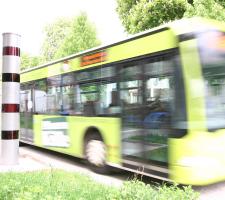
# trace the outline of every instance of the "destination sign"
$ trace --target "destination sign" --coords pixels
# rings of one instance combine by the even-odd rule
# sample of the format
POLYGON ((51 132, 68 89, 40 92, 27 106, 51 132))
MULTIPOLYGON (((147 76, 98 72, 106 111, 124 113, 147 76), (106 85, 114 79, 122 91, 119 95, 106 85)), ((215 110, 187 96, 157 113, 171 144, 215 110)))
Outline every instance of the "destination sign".
POLYGON ((86 55, 81 57, 81 67, 86 66, 93 64, 94 64, 106 61, 107 55, 106 51, 99 51, 101 52, 97 52, 92 54, 86 55))

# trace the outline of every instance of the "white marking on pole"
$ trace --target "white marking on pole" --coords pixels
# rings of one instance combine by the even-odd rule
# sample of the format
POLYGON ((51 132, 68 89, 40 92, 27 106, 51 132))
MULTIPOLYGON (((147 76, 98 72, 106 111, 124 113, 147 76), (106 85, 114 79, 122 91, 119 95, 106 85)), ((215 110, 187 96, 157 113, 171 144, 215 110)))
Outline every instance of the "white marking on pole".
POLYGON ((18 164, 18 160, 19 148, 14 148, 18 146, 19 146, 19 140, 17 139, 13 139, 15 140, 3 140, 1 141, 2 151, 3 151, 1 157, 1 164, 7 165, 11 165, 18 164), (6 153, 3 152, 8 152, 6 153))
POLYGON ((20 128, 20 120, 19 122, 20 117, 20 113, 2 113, 2 130, 6 131, 15 130, 19 130, 20 128))
POLYGON ((14 103, 15 104, 19 104, 20 100, 20 91, 19 93, 20 89, 20 84, 17 82, 3 82, 2 85, 2 90, 5 91, 15 91, 13 92, 7 92, 3 94, 5 95, 2 95, 2 104, 10 104, 14 103))
POLYGON ((20 36, 19 34, 11 33, 3 33, 3 47, 8 46, 16 47, 20 47, 21 46, 20 42, 21 44, 20 36))
POLYGON ((15 73, 19 74, 20 72, 20 67, 19 69, 20 61, 20 57, 16 56, 8 55, 7 56, 3 56, 3 65, 6 67, 2 68, 2 73, 15 73))

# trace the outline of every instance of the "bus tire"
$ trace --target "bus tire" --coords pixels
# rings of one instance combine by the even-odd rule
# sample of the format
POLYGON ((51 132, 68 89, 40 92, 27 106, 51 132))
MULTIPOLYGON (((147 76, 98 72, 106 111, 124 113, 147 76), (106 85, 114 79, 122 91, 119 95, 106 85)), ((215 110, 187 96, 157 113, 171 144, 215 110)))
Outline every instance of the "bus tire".
POLYGON ((106 164, 106 146, 100 134, 98 133, 94 133, 92 134, 88 134, 86 138, 85 139, 85 149, 84 147, 85 158, 91 170, 97 173, 102 174, 109 174, 110 171, 108 166, 106 164))

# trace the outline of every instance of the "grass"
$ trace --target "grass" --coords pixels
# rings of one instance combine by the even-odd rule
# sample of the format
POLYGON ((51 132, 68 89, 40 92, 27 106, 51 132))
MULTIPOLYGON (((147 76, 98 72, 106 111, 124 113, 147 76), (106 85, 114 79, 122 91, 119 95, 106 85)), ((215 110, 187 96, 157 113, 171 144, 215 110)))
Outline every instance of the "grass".
POLYGON ((60 170, 53 170, 51 171, 43 171, 20 173, 1 173, 0 176, 1 183, 0 190, 0 199, 3 200, 77 200, 141 200, 151 199, 158 200, 193 200, 198 199, 199 195, 192 190, 191 187, 187 187, 179 188, 175 185, 171 186, 151 186, 142 182, 135 180, 125 182, 121 188, 107 186, 95 182, 88 177, 78 174, 67 172, 60 170))

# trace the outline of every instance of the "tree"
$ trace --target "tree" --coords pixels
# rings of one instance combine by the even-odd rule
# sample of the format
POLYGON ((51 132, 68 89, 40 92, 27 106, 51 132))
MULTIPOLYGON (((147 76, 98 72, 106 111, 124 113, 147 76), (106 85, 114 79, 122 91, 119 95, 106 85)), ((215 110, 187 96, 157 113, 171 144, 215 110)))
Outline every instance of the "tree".
POLYGON ((55 57, 56 58, 58 58, 73 54, 90 48, 100 45, 100 41, 97 38, 97 34, 95 28, 89 21, 86 14, 84 13, 80 13, 82 14, 77 17, 75 17, 72 21, 71 26, 68 33, 60 46, 56 52, 55 57))
POLYGON ((182 18, 185 11, 186 11, 187 1, 185 0, 154 0, 150 1, 148 0, 117 0, 118 5, 117 7, 117 11, 122 22, 127 32, 132 34, 135 33, 146 30, 150 28, 154 27, 173 20, 182 18))
POLYGON ((131 34, 146 30, 148 29, 165 23, 171 21, 185 17, 199 16, 224 21, 225 5, 225 0, 117 0, 118 5, 117 7, 117 11, 124 27, 127 32, 131 34))
POLYGON ((42 47, 42 56, 31 56, 27 53, 23 53, 21 57, 21 69, 23 70, 35 66, 39 65, 47 61, 51 61, 58 58, 79 52, 80 51, 88 49, 96 46, 100 44, 100 42, 97 38, 96 31, 94 25, 90 23, 85 13, 81 13, 79 16, 71 18, 60 18, 52 23, 47 25, 44 29, 45 37, 42 47))
POLYGON ((21 65, 20 69, 23 70, 31 68, 35 66, 36 66, 40 65, 43 61, 42 57, 38 56, 32 56, 27 53, 22 53, 21 56, 21 63, 20 67, 21 65))
POLYGON ((224 9, 225 7, 225 0, 216 0, 216 2, 222 6, 224 9))
POLYGON ((67 18, 60 18, 58 19, 52 23, 47 25, 44 29, 45 38, 42 47, 42 54, 45 61, 50 61, 56 58, 55 57, 55 56, 58 49, 61 45, 63 41, 70 31, 71 27, 72 20, 67 18))
POLYGON ((199 16, 207 18, 215 19, 224 22, 225 20, 225 0, 194 0, 192 5, 190 4, 188 4, 187 9, 184 16, 186 17, 199 16))

